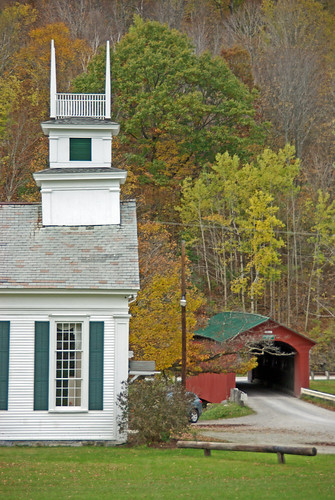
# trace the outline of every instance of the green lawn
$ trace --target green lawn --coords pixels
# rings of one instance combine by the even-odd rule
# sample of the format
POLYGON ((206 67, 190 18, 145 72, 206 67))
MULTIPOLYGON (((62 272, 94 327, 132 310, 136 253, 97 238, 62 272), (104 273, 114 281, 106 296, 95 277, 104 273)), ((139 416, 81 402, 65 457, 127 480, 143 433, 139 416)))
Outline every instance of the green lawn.
MULTIPOLYGON (((331 394, 335 394, 335 380, 318 380, 314 381, 310 381, 310 389, 331 394)), ((333 401, 323 399, 313 396, 301 395, 301 399, 313 404, 330 410, 335 411, 335 402, 333 401)))
POLYGON ((99 499, 153 499, 157 500, 178 498, 193 499, 197 498, 258 500, 262 498, 269 500, 274 499, 333 499, 335 495, 335 455, 322 455, 314 457, 286 456, 286 464, 278 464, 276 454, 269 454, 213 451, 211 457, 204 457, 202 450, 153 449, 145 448, 102 448, 94 447, 72 448, 0 448, 0 497, 7 500, 99 499))
POLYGON ((331 394, 335 394, 335 380, 313 380, 315 381, 310 381, 310 389, 331 394))
POLYGON ((208 420, 212 420, 226 418, 233 418, 245 416, 254 413, 252 409, 246 406, 241 406, 236 403, 221 404, 219 403, 217 404, 209 404, 200 417, 200 421, 208 420))

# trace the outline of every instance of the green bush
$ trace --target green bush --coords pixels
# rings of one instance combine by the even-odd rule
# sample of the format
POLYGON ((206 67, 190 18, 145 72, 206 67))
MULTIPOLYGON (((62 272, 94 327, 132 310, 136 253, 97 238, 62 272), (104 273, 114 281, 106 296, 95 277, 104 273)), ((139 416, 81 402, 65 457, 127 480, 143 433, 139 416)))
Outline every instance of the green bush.
POLYGON ((120 432, 123 433, 129 431, 133 441, 137 444, 148 444, 164 442, 168 441, 172 435, 179 435, 185 431, 189 424, 189 420, 190 398, 179 383, 170 383, 158 378, 136 381, 133 383, 124 385, 124 389, 118 397, 117 403, 120 410, 120 414, 118 422, 120 432))

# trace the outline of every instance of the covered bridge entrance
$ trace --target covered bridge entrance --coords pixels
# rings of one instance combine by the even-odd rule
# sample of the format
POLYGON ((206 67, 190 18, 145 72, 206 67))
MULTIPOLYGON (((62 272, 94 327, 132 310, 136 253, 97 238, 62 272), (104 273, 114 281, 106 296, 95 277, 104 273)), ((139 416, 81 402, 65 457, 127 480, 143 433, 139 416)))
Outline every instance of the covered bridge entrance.
MULTIPOLYGON (((258 360, 258 366, 249 373, 249 380, 299 396, 302 387, 309 388, 309 351, 316 342, 275 321, 268 317, 254 314, 235 312, 226 312, 215 315, 210 319, 207 327, 194 333, 197 339, 207 338, 220 343, 226 342, 230 343, 233 339, 240 342, 241 347, 247 342, 254 347, 254 352, 258 360)), ((222 389, 218 383, 218 378, 212 376, 215 374, 202 374, 202 376, 190 377, 187 381, 187 387, 205 400, 213 402, 219 402, 229 397, 230 390, 236 384, 226 384, 226 398, 222 397, 222 389), (209 394, 211 399, 206 398, 209 394)), ((220 375, 223 379, 225 374, 220 375)))

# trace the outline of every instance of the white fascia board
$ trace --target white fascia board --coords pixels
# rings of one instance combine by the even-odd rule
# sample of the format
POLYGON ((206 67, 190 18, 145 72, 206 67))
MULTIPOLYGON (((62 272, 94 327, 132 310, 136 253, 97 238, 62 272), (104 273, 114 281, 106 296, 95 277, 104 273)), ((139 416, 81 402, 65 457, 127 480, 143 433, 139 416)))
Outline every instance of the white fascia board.
POLYGON ((42 122, 41 125, 44 134, 48 136, 50 133, 50 131, 69 130, 84 130, 91 131, 93 130, 101 132, 101 131, 105 130, 112 133, 112 135, 118 135, 120 128, 120 124, 115 122, 105 123, 71 123, 60 123, 56 121, 54 122, 42 122))
MULTIPOLYGON (((51 173, 43 173, 43 171, 33 173, 33 176, 37 185, 41 187, 41 183, 43 180, 46 186, 49 184, 58 185, 64 181, 67 183, 70 181, 82 181, 86 180, 90 181, 94 180, 99 181, 108 181, 112 180, 117 181, 122 184, 126 181, 127 171, 123 170, 110 172, 95 172, 89 171, 85 172, 81 171, 77 173, 72 172, 63 174, 59 172, 51 173)), ((63 168, 70 168, 68 164, 63 168)), ((90 165, 89 169, 95 168, 90 165)), ((71 165, 71 169, 76 167, 74 166, 71 165)), ((62 168, 59 164, 57 168, 62 168)))

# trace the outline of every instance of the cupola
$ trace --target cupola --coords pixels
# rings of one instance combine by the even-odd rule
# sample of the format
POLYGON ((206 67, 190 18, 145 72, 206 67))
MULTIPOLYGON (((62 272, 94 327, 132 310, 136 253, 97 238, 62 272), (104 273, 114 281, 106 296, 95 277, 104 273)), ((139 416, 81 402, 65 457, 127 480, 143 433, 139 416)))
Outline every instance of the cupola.
POLYGON ((43 133, 49 137, 49 169, 34 173, 34 179, 41 190, 42 202, 42 225, 63 226, 120 224, 120 185, 125 183, 127 172, 112 167, 112 138, 119 133, 119 125, 111 120, 110 46, 108 41, 106 48, 106 74, 104 94, 57 93, 55 46, 52 40, 51 45, 50 93, 50 120, 41 124, 43 133))

